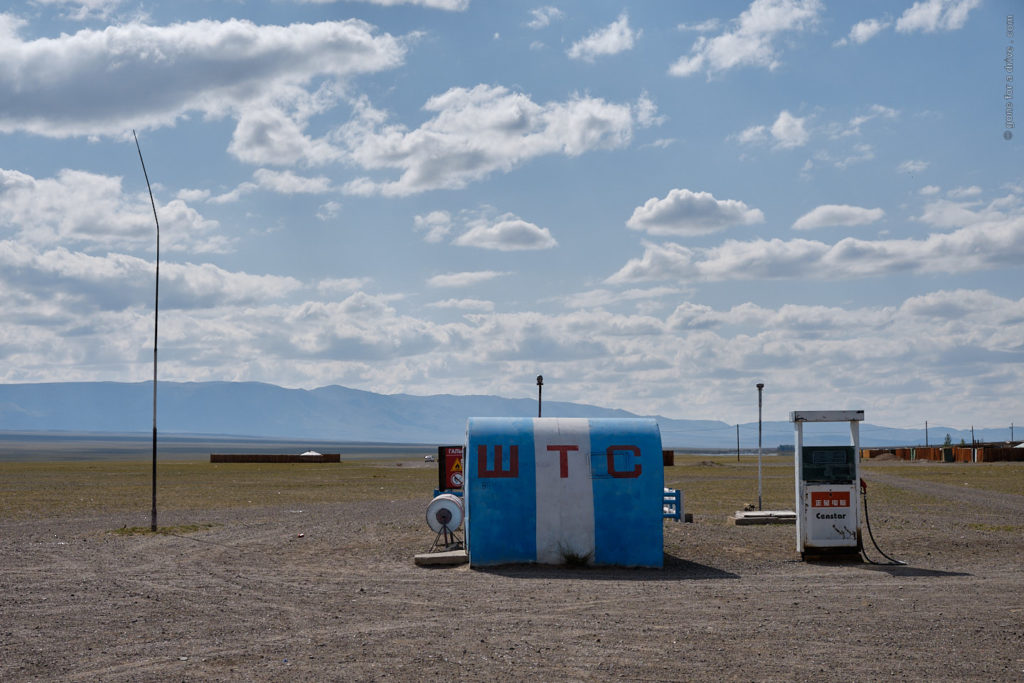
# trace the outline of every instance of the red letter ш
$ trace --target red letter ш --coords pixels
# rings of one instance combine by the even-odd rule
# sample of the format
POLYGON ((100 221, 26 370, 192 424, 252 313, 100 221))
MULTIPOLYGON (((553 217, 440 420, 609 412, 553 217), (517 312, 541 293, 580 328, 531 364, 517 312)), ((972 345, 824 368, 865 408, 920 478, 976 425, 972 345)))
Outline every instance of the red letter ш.
POLYGON ((640 476, 642 469, 641 464, 637 463, 632 470, 625 470, 619 471, 615 469, 615 460, 614 456, 616 452, 629 452, 638 458, 642 455, 639 447, 627 445, 615 445, 607 447, 607 466, 609 474, 614 478, 636 478, 640 476))
POLYGON ((579 447, 575 445, 548 445, 547 448, 548 452, 557 451, 560 455, 560 478, 568 478, 568 463, 567 456, 569 451, 578 451, 579 447))
POLYGON ((487 464, 487 446, 482 444, 478 446, 478 478, 518 478, 518 445, 511 445, 509 452, 509 470, 503 469, 502 456, 502 445, 494 445, 494 465, 492 469, 488 469, 487 464))

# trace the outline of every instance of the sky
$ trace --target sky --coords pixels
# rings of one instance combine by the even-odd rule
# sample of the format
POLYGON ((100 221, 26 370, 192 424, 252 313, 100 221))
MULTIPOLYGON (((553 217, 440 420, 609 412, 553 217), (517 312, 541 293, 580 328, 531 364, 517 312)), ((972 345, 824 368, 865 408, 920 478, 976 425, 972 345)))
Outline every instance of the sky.
POLYGON ((764 383, 764 420, 786 420, 791 410, 865 409, 867 421, 894 427, 1024 425, 1024 167, 1013 83, 1016 2, 995 0, 682 2, 678 1, 248 0, 14 0, 0 11, 0 382, 144 381, 153 377, 156 228, 132 130, 141 146, 160 224, 158 357, 160 381, 258 381, 303 389, 335 384, 382 393, 536 395, 536 375, 544 374, 544 400, 572 401, 682 419, 757 420, 757 382, 764 383))

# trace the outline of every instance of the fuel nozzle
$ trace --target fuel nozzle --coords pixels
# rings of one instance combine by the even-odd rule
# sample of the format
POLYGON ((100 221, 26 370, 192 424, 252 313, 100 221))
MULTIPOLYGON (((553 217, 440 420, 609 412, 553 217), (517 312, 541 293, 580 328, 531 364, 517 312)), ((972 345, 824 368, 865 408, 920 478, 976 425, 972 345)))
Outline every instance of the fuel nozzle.
POLYGON ((860 478, 859 480, 861 492, 862 494, 866 494, 866 490, 867 488, 866 483, 863 478, 860 478))

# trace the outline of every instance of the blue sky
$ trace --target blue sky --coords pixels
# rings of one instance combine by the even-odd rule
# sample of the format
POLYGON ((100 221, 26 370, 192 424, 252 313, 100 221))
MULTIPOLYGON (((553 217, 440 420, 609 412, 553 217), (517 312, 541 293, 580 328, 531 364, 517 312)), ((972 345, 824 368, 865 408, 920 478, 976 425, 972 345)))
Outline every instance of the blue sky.
POLYGON ((131 131, 139 133, 161 221, 160 377, 164 380, 255 380, 296 388, 339 384, 383 393, 535 395, 534 376, 545 375, 545 397, 683 418, 756 420, 756 382, 765 382, 765 419, 785 419, 791 409, 864 408, 870 421, 893 426, 1024 423, 1024 293, 1024 167, 1010 94, 1013 2, 989 0, 829 3, 810 0, 699 3, 578 0, 550 4, 472 0, 207 1, 30 0, 5 4, 0 24, 0 382, 141 381, 152 376, 154 226, 131 131))

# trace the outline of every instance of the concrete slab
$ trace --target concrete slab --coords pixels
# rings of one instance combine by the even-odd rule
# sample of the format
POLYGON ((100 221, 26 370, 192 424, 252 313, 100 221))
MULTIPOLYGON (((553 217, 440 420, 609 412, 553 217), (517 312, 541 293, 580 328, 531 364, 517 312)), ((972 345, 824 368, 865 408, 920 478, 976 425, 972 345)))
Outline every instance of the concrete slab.
POLYGON ((456 550, 452 551, 416 554, 414 557, 415 564, 421 566, 452 566, 464 564, 468 562, 468 556, 466 550, 456 550))
POLYGON ((738 511, 727 519, 734 525, 754 525, 777 524, 795 524, 796 520, 796 512, 787 510, 777 510, 763 511, 738 511))

